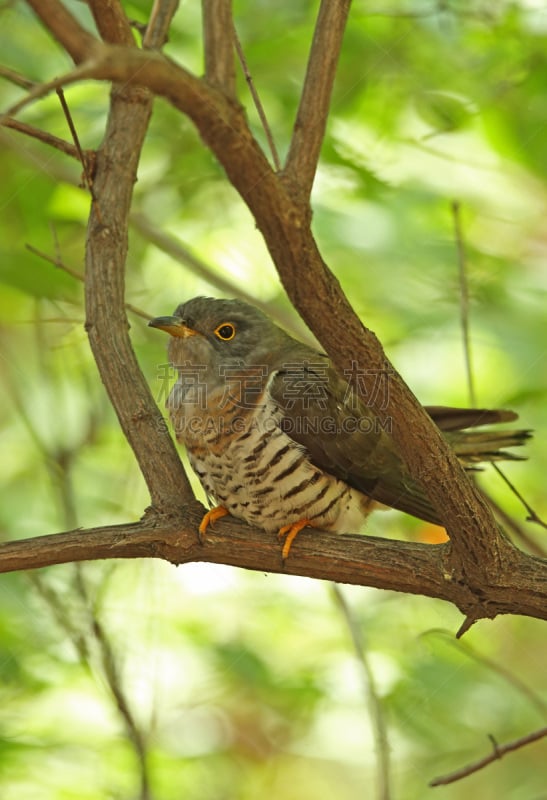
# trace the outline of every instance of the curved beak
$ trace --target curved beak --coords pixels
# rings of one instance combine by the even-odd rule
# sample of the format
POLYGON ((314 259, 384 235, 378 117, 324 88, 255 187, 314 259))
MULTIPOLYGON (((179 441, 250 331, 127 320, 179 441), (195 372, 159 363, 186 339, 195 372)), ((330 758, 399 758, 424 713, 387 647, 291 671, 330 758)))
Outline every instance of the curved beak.
POLYGON ((196 334, 198 332, 188 327, 180 317, 172 316, 163 316, 151 319, 148 323, 148 326, 164 330, 174 337, 187 338, 196 334))

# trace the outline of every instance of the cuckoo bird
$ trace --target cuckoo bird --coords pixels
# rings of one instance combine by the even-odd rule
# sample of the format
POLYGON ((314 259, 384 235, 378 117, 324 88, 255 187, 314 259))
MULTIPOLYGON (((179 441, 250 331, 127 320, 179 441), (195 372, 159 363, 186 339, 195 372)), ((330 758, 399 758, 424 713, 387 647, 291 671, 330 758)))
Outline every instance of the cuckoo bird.
MULTIPOLYGON (((389 433, 371 408, 370 375, 367 396, 358 364, 344 380, 334 369, 326 355, 290 336, 255 307, 243 301, 197 297, 179 305, 172 316, 153 318, 148 325, 169 332, 168 359, 179 374, 166 403, 178 442, 184 444, 191 464, 214 507, 206 513, 198 530, 203 537, 208 526, 226 513, 285 538, 282 555, 285 560, 295 537, 305 525, 341 533, 357 532, 372 509, 391 507, 437 525, 443 522, 419 484, 410 477, 389 433)), ((516 413, 507 410, 463 409, 436 406, 425 408, 466 468, 473 468, 478 462, 520 458, 503 450, 523 443, 530 433, 522 430, 487 431, 465 430, 516 419, 516 413)), ((374 376, 372 391, 389 392, 389 375, 374 376)))

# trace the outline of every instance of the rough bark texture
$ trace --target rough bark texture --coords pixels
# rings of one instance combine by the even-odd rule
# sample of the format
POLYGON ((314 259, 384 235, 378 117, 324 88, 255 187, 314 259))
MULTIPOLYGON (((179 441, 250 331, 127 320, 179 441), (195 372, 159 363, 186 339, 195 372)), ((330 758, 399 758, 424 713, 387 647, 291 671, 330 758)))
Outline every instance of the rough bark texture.
POLYGON ((85 531, 74 531, 0 546, 0 571, 7 571, 83 559, 148 556, 165 558, 175 563, 202 560, 361 584, 442 598, 456 604, 467 615, 467 623, 501 613, 518 613, 547 619, 547 567, 546 562, 519 552, 498 529, 490 509, 405 383, 390 365, 376 336, 359 321, 319 252, 312 233, 309 197, 326 124, 329 101, 349 3, 322 1, 288 160, 282 173, 275 173, 250 131, 243 111, 234 96, 232 34, 229 0, 221 0, 223 25, 213 18, 216 3, 203 1, 207 77, 202 81, 156 51, 165 38, 171 4, 156 2, 151 19, 158 20, 157 37, 150 25, 144 38, 146 49, 140 51, 129 37, 130 32, 118 2, 95 0, 90 4, 103 42, 84 30, 58 0, 27 0, 48 29, 80 67, 68 75, 30 91, 27 103, 56 87, 87 78, 113 83, 111 109, 105 139, 98 153, 93 205, 88 228, 86 284, 87 328, 99 371, 149 488, 153 507, 138 524, 85 531), (253 214, 291 300, 341 372, 355 361, 366 365, 372 376, 380 370, 390 370, 389 408, 374 410, 382 420, 391 417, 393 436, 412 476, 421 483, 444 520, 451 542, 440 547, 363 538, 301 533, 285 566, 280 563, 279 545, 273 538, 226 519, 216 525, 204 547, 199 546, 195 532, 202 512, 192 497, 190 487, 131 349, 124 307, 124 268, 127 245, 127 223, 138 160, 155 94, 162 97, 190 118, 253 214))
POLYGON ((299 534, 289 559, 283 565, 278 538, 227 517, 210 527, 204 544, 199 543, 196 531, 204 512, 203 506, 194 500, 169 516, 149 510, 141 521, 131 524, 72 531, 3 544, 1 549, 0 572, 48 566, 53 564, 94 559, 150 557, 165 559, 177 565, 197 561, 226 564, 254 570, 291 574, 435 597, 451 602, 472 618, 493 617, 500 613, 516 613, 545 619, 547 603, 547 584, 544 578, 545 563, 539 559, 522 555, 520 563, 511 569, 500 571, 491 584, 471 588, 462 573, 458 573, 451 567, 450 544, 432 545, 379 539, 366 536, 341 536, 305 530, 299 534))

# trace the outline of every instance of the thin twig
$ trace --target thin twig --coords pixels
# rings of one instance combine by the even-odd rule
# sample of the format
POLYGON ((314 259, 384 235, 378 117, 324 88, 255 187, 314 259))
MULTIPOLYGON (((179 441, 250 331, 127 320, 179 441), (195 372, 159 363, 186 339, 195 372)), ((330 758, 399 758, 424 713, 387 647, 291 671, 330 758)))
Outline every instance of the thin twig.
MULTIPOLYGON (((516 539, 523 545, 533 554, 542 558, 547 558, 547 551, 542 547, 524 530, 522 526, 515 521, 482 486, 481 490, 487 499, 495 514, 504 527, 510 529, 516 539)), ((506 476, 502 475, 503 479, 506 476)))
MULTIPOLYGON (((472 407, 477 404, 472 363, 469 318, 469 290, 467 272, 467 260, 461 222, 461 207, 459 201, 453 201, 451 206, 458 257, 458 265, 460 292, 460 316, 465 366, 468 386, 469 402, 472 407)), ((517 534, 521 541, 525 541, 529 549, 537 555, 544 556, 543 550, 537 546, 500 506, 488 496, 488 501, 499 517, 517 534)), ((547 526, 537 515, 495 462, 492 462, 492 466, 509 487, 513 493, 521 502, 529 513, 528 521, 536 522, 547 529, 547 526)))
POLYGON ((294 314, 284 314, 272 303, 264 302, 245 291, 241 284, 237 284, 222 275, 177 239, 154 225, 147 216, 139 212, 132 212, 130 216, 130 223, 146 240, 178 262, 191 268, 193 274, 199 277, 229 296, 237 296, 260 308, 266 313, 275 317, 288 329, 294 328, 294 314))
POLYGON ((335 601, 344 619, 352 640, 355 653, 361 668, 372 724, 373 735, 378 763, 378 800, 390 800, 390 757, 387 730, 383 711, 376 685, 375 677, 368 658, 361 630, 355 617, 340 586, 335 583, 331 583, 332 589, 335 601))
POLYGON ((60 87, 72 84, 80 80, 90 76, 90 67, 88 63, 84 63, 69 72, 45 83, 35 84, 25 97, 12 105, 4 114, 0 116, 1 123, 5 117, 14 116, 26 107, 30 105, 35 101, 44 97, 60 87))
MULTIPOLYGON (((52 257, 27 243, 25 246, 27 250, 70 275, 77 280, 85 284, 85 276, 75 269, 67 265, 58 257, 52 257)), ((148 321, 152 318, 150 314, 148 314, 132 304, 127 302, 124 304, 126 309, 148 321)))
POLYGON ((28 90, 32 89, 36 85, 35 82, 7 67, 0 65, 0 77, 2 77, 21 88, 28 90))
MULTIPOLYGON (((150 800, 150 786, 146 739, 136 722, 122 684, 115 656, 108 636, 96 615, 86 585, 81 563, 73 565, 76 589, 87 615, 89 630, 99 651, 104 675, 126 729, 129 740, 136 754, 140 779, 140 800, 150 800)), ((65 525, 75 527, 78 523, 77 507, 72 478, 72 469, 75 459, 85 445, 94 440, 98 425, 94 413, 90 415, 89 422, 80 439, 69 447, 47 445, 41 438, 26 411, 26 407, 14 383, 12 392, 22 419, 29 433, 37 445, 50 474, 59 499, 61 512, 65 525)), ((90 638, 72 620, 58 593, 36 575, 32 580, 36 588, 47 602, 56 620, 70 637, 83 663, 91 664, 90 638)), ((43 343, 44 339, 38 327, 38 342, 43 343)), ((42 369, 46 371, 46 363, 41 363, 42 369)), ((42 324, 42 319, 37 319, 37 326, 42 324)))
POLYGON ((492 465, 502 479, 525 508, 528 513, 527 521, 535 523, 547 530, 547 523, 540 518, 534 510, 528 503, 522 495, 495 462, 492 462, 492 465))
POLYGON ((467 262, 464 242, 461 221, 461 207, 459 201, 452 201, 451 206, 458 259, 458 269, 460 292, 460 316, 466 373, 470 403, 471 407, 476 406, 476 396, 472 364, 469 322, 469 291, 467 271, 467 262))
POLYGON ((344 32, 351 0, 321 0, 320 8, 307 67, 306 75, 285 168, 288 175, 297 182, 306 198, 310 195, 326 127, 332 91, 344 32))
POLYGON ((48 583, 41 572, 25 572, 27 579, 38 593, 64 634, 68 636, 82 664, 89 666, 90 657, 89 644, 87 638, 82 632, 79 627, 71 618, 69 611, 74 603, 67 604, 66 599, 48 583))
POLYGON ((539 714, 544 718, 547 714, 547 703, 525 683, 502 665, 495 660, 490 658, 479 652, 467 642, 455 640, 452 632, 441 629, 431 629, 423 633, 422 636, 441 636, 450 646, 454 647, 457 651, 466 655, 477 663, 482 665, 498 675, 520 694, 527 699, 539 714))
POLYGON ((88 615, 89 626, 99 650, 102 668, 109 689, 115 702, 119 713, 124 723, 128 738, 136 754, 139 771, 140 791, 138 800, 150 800, 150 776, 147 739, 136 720, 122 682, 116 657, 109 637, 94 610, 93 605, 89 596, 80 564, 76 564, 76 589, 82 600, 88 615))
POLYGON ((94 611, 87 589, 81 564, 74 564, 75 587, 85 609, 90 631, 82 631, 80 626, 71 619, 66 602, 56 590, 45 581, 40 573, 27 573, 27 578, 46 604, 60 628, 70 639, 82 663, 89 669, 93 663, 91 642, 95 643, 99 653, 103 675, 121 718, 137 760, 139 774, 140 790, 139 800, 150 800, 150 775, 146 737, 136 721, 122 684, 116 660, 110 640, 94 611))
POLYGON ((52 257, 36 248, 32 245, 27 243, 25 246, 28 251, 34 254, 70 275, 77 280, 83 283, 84 281, 84 276, 75 269, 68 266, 57 257, 52 257))
POLYGON ((432 780, 429 785, 432 787, 451 784, 480 770, 497 760, 501 759, 505 754, 514 751, 539 740, 547 735, 547 726, 532 733, 501 746, 496 743, 492 736, 489 737, 493 745, 493 749, 491 754, 450 774, 438 777, 432 780))
MULTIPOLYGON (((47 132, 10 117, 1 117, 0 122, 3 126, 17 131, 51 146, 67 155, 76 159, 79 159, 78 151, 74 145, 47 132)), ((86 151, 86 156, 88 155, 90 151, 86 151)))
POLYGON ((267 119, 264 108, 260 99, 247 63, 245 55, 236 29, 234 24, 233 33, 235 46, 238 58, 257 112, 269 146, 276 172, 281 171, 281 163, 270 126, 267 119))
POLYGON ((73 120, 65 98, 63 89, 60 86, 56 91, 75 146, 83 171, 83 175, 84 181, 94 203, 96 203, 96 198, 93 189, 93 177, 89 170, 89 161, 85 158, 73 120))

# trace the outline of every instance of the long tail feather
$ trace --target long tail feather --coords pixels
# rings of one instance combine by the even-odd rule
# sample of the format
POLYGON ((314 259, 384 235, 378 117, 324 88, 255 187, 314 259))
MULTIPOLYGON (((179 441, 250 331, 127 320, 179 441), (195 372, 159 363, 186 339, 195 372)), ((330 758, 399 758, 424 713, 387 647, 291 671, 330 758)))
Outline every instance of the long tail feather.
POLYGON ((452 431, 478 427, 480 426, 513 421, 518 418, 518 414, 510 410, 486 409, 470 409, 442 406, 426 406, 425 409, 439 428, 443 431, 452 431))
POLYGON ((530 430, 514 430, 508 431, 466 432, 462 431, 450 433, 447 437, 456 453, 465 466, 483 462, 503 460, 525 460, 526 457, 507 452, 504 448, 522 446, 532 435, 530 430))

